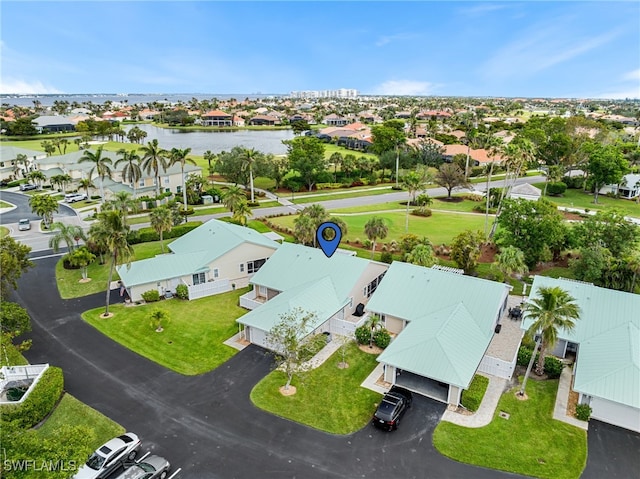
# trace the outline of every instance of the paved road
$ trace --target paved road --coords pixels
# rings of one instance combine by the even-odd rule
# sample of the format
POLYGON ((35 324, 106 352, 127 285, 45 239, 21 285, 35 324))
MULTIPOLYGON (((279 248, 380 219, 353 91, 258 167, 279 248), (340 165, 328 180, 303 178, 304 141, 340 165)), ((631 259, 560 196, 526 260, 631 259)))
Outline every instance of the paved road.
MULTIPOLYGON (((30 196, 25 194, 14 192, 4 191, 0 191, 0 200, 16 205, 18 207, 11 211, 0 214, 0 222, 6 226, 17 222, 21 219, 26 218, 32 221, 42 220, 40 217, 31 212, 31 208, 29 206, 29 200, 30 196)), ((54 214, 54 221, 59 218, 63 218, 76 216, 76 212, 70 207, 60 203, 59 213, 54 214)))
MULTIPOLYGON (((258 347, 250 346, 214 371, 198 376, 187 377, 171 372, 115 343, 81 320, 78 312, 103 304, 103 294, 66 301, 59 298, 55 285, 54 269, 57 258, 36 260, 36 267, 21 278, 16 299, 27 307, 33 322, 33 348, 25 354, 31 363, 48 362, 64 369, 66 390, 142 437, 144 446, 167 458, 177 467, 183 467, 182 478, 299 478, 312 479, 369 477, 374 478, 507 478, 516 476, 457 463, 438 454, 432 445, 431 436, 445 405, 418 396, 399 430, 389 434, 367 426, 353 434, 345 436, 326 434, 258 410, 249 399, 251 388, 272 369, 271 357, 258 347)), ((113 301, 119 300, 114 290, 113 301)))

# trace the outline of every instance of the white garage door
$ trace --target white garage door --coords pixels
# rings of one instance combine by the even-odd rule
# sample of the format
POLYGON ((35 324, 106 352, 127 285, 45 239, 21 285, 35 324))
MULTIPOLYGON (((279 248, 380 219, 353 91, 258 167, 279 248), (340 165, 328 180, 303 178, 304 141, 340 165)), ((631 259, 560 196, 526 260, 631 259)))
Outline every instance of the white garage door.
POLYGON ((266 337, 267 335, 265 331, 251 327, 250 328, 249 335, 249 339, 251 343, 261 346, 265 348, 269 349, 266 337))
POLYGON ((601 398, 592 397, 590 404, 592 408, 592 417, 599 420, 621 427, 635 431, 640 432, 640 409, 631 407, 617 403, 612 402, 601 398))

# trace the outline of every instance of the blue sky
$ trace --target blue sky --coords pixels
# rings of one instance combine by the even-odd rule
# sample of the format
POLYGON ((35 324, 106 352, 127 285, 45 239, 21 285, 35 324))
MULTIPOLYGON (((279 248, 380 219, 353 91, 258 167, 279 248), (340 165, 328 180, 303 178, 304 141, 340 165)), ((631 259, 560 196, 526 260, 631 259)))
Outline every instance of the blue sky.
POLYGON ((293 90, 356 88, 363 94, 387 94, 534 97, 640 97, 640 2, 339 2, 150 2, 55 2, 3 1, 1 7, 0 93, 287 93, 293 90))

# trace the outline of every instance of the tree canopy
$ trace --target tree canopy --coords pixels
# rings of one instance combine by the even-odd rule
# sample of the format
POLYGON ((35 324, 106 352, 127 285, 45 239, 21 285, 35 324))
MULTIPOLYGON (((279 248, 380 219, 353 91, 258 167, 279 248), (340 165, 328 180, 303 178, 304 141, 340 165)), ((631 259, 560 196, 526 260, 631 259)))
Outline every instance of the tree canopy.
POLYGON ((303 136, 297 137, 291 140, 286 140, 282 142, 287 146, 289 162, 291 167, 298 172, 310 191, 311 191, 316 182, 319 175, 327 170, 328 163, 325 157, 325 146, 318 138, 303 136))

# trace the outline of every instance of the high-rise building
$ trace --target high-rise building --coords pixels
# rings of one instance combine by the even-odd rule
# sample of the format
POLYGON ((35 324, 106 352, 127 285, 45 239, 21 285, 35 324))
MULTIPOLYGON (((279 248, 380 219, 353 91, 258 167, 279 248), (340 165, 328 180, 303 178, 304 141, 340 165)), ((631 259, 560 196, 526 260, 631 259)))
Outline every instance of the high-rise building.
POLYGON ((358 95, 358 91, 355 89, 350 89, 340 88, 342 89, 330 90, 318 90, 298 91, 294 91, 290 92, 290 97, 295 98, 356 98, 358 95))

